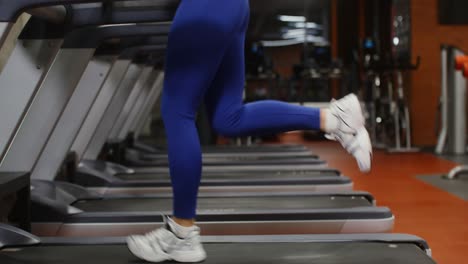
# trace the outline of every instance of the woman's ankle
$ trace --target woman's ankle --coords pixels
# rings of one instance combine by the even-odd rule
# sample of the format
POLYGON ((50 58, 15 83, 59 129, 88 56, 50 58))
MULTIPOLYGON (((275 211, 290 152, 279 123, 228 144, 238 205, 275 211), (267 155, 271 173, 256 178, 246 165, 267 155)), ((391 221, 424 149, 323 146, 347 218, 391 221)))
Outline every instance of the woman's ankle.
POLYGON ((320 114, 320 128, 322 132, 328 133, 332 132, 336 130, 338 126, 338 119, 333 115, 329 109, 321 109, 320 114))
POLYGON ((195 219, 183 219, 175 217, 172 217, 172 220, 177 224, 183 227, 191 227, 195 225, 195 219))

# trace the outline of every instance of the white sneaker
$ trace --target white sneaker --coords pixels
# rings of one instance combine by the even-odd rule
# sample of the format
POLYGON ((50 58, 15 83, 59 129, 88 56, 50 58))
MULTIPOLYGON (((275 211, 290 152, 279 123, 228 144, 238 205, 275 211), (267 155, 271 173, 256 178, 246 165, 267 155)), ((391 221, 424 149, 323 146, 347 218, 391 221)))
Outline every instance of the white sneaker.
POLYGON ((332 132, 326 135, 328 139, 338 141, 348 152, 354 156, 357 161, 359 167, 362 172, 369 172, 371 168, 372 152, 372 146, 370 138, 365 126, 365 119, 363 115, 360 103, 356 95, 351 94, 339 100, 333 100, 330 107, 330 113, 338 119, 338 127, 332 132))
POLYGON ((129 249, 136 257, 149 262, 162 262, 172 260, 179 262, 190 263, 200 262, 206 259, 206 253, 204 250, 200 240, 200 230, 197 226, 184 240, 178 237, 168 229, 167 219, 166 218, 164 227, 162 227, 145 235, 141 235, 131 236, 127 238, 127 244, 129 249))

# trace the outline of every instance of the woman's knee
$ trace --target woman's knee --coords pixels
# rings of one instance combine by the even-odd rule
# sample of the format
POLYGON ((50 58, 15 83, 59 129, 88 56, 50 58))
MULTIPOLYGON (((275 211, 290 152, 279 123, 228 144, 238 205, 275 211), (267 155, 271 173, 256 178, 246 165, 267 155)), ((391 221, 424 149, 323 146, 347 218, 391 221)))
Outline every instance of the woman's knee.
POLYGON ((242 111, 241 109, 234 111, 221 111, 215 114, 211 120, 211 124, 214 131, 218 134, 223 136, 232 137, 240 136, 240 123, 241 119, 242 111))

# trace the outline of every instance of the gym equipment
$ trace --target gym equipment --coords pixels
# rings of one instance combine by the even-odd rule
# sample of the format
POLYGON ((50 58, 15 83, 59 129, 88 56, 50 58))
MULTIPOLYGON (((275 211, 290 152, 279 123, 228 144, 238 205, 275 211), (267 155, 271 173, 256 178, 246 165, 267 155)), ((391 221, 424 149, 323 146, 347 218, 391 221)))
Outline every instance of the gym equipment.
POLYGON ((304 48, 302 56, 301 64, 294 66, 293 70, 294 74, 293 81, 296 83, 297 91, 294 90, 294 84, 291 92, 295 93, 297 97, 296 100, 302 104, 308 102, 330 102, 332 96, 330 86, 330 80, 335 79, 341 79, 343 75, 343 63, 338 59, 332 59, 331 53, 331 49, 329 45, 311 45, 304 44, 304 48))
MULTIPOLYGON (((255 145, 247 146, 219 145, 217 146, 202 146, 203 156, 208 158, 215 157, 230 157, 234 158, 241 157, 254 157, 258 156, 267 157, 287 157, 291 156, 296 157, 310 156, 314 154, 309 149, 304 146, 298 145, 255 145)), ((157 149, 150 147, 150 149, 139 141, 132 139, 137 136, 129 135, 131 139, 127 139, 128 144, 130 148, 134 148, 141 151, 148 152, 146 153, 141 153, 141 158, 162 158, 167 157, 167 150, 163 149, 157 149)), ((143 119, 147 119, 144 116, 143 119)))
POLYGON ((392 104, 392 109, 394 134, 395 136, 394 146, 387 150, 391 153, 406 153, 417 152, 420 150, 412 146, 411 135, 411 120, 408 103, 406 99, 404 86, 403 73, 402 71, 407 70, 414 70, 418 68, 420 63, 420 58, 419 56, 416 65, 398 65, 395 73, 396 83, 397 85, 395 94, 391 89, 391 98, 394 98, 392 104))
POLYGON ((466 153, 466 146, 467 142, 466 137, 466 80, 463 75, 459 70, 463 69, 462 61, 456 62, 456 57, 464 55, 463 51, 456 47, 448 45, 441 45, 441 72, 442 76, 440 104, 439 103, 441 125, 438 140, 435 151, 438 154, 462 154, 466 153))
MULTIPOLYGON (((271 165, 280 166, 285 166, 300 165, 309 167, 312 169, 326 164, 324 160, 319 160, 317 156, 301 157, 267 157, 257 156, 255 157, 233 158, 225 158, 221 157, 213 158, 205 158, 203 161, 203 166, 207 167, 212 166, 267 166, 271 165)), ((141 158, 138 152, 127 150, 124 160, 120 161, 125 165, 133 167, 168 167, 169 163, 168 158, 149 158, 147 157, 141 158)))
MULTIPOLYGON (((442 75, 440 105, 441 127, 435 152, 437 154, 452 154, 459 155, 466 154, 466 131, 467 127, 466 122, 466 87, 467 83, 465 74, 467 58, 463 51, 454 46, 446 45, 441 45, 441 53, 442 65, 441 63, 442 75)), ((459 178, 460 176, 468 173, 468 166, 461 165, 454 168, 445 176, 447 179, 454 180, 459 178)))
MULTIPOLYGON (((301 191, 342 191, 351 190, 353 186, 351 180, 347 177, 343 176, 338 172, 330 170, 326 172, 313 174, 290 174, 262 172, 258 171, 240 173, 236 172, 214 173, 204 173, 201 183, 200 190, 201 193, 226 191, 231 192, 250 192, 301 191)), ((88 189, 101 193, 112 194, 140 194, 168 192, 172 191, 169 175, 167 171, 157 174, 153 173, 147 174, 113 174, 113 167, 106 166, 106 163, 97 164, 93 162, 89 166, 82 162, 78 168, 77 173, 67 180, 71 182, 88 187, 88 189)))
MULTIPOLYGON (((144 100, 147 96, 144 93, 134 89, 130 94, 119 115, 115 121, 108 137, 108 141, 114 137, 117 143, 107 145, 112 145, 110 152, 119 154, 111 156, 115 157, 111 161, 131 166, 141 167, 150 166, 158 167, 163 166, 168 166, 168 162, 167 157, 153 157, 142 155, 141 151, 128 149, 126 144, 120 144, 120 142, 125 142, 126 135, 136 126, 131 121, 139 119, 138 113, 143 113, 142 108, 145 108, 144 100)), ((205 157, 204 162, 204 166, 212 166, 229 165, 233 166, 272 165, 306 165, 314 167, 325 163, 323 161, 318 160, 316 156, 300 156, 300 158, 290 155, 286 157, 276 156, 264 157, 250 155, 249 157, 235 158, 233 156, 227 157, 205 157)), ((102 145, 102 142, 97 145, 102 145)))
MULTIPOLYGON (((337 193, 271 193, 267 194, 257 193, 222 193, 200 194, 198 202, 197 222, 206 234, 212 235, 261 234, 352 233, 383 233, 391 231, 393 227, 394 217, 388 208, 374 206, 375 201, 370 194, 359 192, 337 193)), ((172 194, 163 194, 122 196, 98 195, 76 185, 43 181, 32 181, 32 211, 33 233, 49 236, 122 236, 139 233, 145 233, 161 226, 163 222, 161 214, 170 214, 172 202, 172 194)))
MULTIPOLYGON (((202 240, 210 257, 204 263, 215 263, 219 264, 228 263, 284 263, 293 262, 298 264, 313 263, 322 264, 331 263, 372 264, 376 263, 389 264, 401 264, 410 262, 416 264, 436 264, 431 257, 431 251, 427 243, 420 238, 414 236, 397 234, 370 234, 366 235, 307 235, 295 236, 291 235, 271 236, 225 236, 203 237, 202 240)), ((127 263, 134 263, 136 259, 127 249, 123 238, 60 238, 56 237, 46 238, 40 238, 12 227, 0 224, 0 261, 4 264, 32 264, 45 262, 50 264, 94 262, 122 264, 127 263)))
MULTIPOLYGON (((64 47, 58 52, 58 56, 50 67, 40 89, 28 111, 22 110, 26 115, 19 130, 10 145, 9 150, 2 165, 1 170, 32 170, 33 179, 53 179, 66 153, 69 144, 75 136, 73 132, 78 129, 84 109, 91 100, 80 100, 94 96, 97 90, 99 94, 96 102, 112 92, 108 88, 112 83, 104 83, 106 76, 113 77, 128 65, 128 60, 118 60, 114 67, 111 64, 112 60, 103 60, 96 57, 89 63, 90 57, 96 47, 105 39, 112 37, 132 37, 145 35, 163 34, 168 32, 168 24, 134 25, 123 24, 118 26, 96 27, 89 26, 72 31, 66 38, 64 47), (86 49, 70 49, 79 42, 75 40, 87 38, 86 49), (69 69, 71 73, 66 75, 67 79, 62 79, 63 66, 72 66, 77 68, 69 69), (49 98, 56 98, 53 104, 48 103, 49 98), (95 80, 98 84, 96 90, 88 91, 96 85, 95 80), (73 65, 68 64, 70 60, 76 61, 73 65), (65 105, 67 97, 70 104, 65 105), (54 97, 58 95, 62 98, 54 97)), ((134 77, 122 80, 119 98, 116 94, 111 100, 109 107, 103 110, 112 113, 119 113, 119 100, 125 99, 132 89, 136 87, 141 90, 151 87, 152 91, 161 87, 156 82, 153 87, 151 81, 147 81, 153 70, 152 66, 138 66, 129 65, 126 77, 134 77)), ((331 179, 301 180, 281 180, 274 183, 276 189, 285 186, 295 189, 299 188, 334 188, 336 187, 349 189, 352 185, 349 179, 335 177, 331 179)), ((254 179, 231 183, 221 180, 224 186, 235 186, 239 189, 248 183, 253 182, 265 189, 269 189, 269 182, 264 179, 254 179)), ((138 186, 169 188, 167 179, 163 184, 159 183, 139 182, 138 186)), ((40 31, 33 28, 27 28, 26 32, 30 38, 34 37, 40 39, 45 36, 32 34, 40 31)), ((112 124, 114 118, 100 120, 102 125, 112 124)), ((148 11, 144 12, 154 20, 158 22, 159 17, 148 11)), ((30 81, 31 93, 27 96, 33 96, 36 85, 30 81)), ((41 25, 39 21, 30 21, 30 27, 41 25)), ((13 114, 20 120, 22 116, 6 111, 5 116, 13 114)), ((134 13, 128 18, 131 22, 134 17, 143 18, 134 13)), ((103 136, 104 142, 107 135, 102 132, 99 137, 103 136)), ((93 145, 92 141, 83 146, 93 145)), ((29 102, 30 98, 25 98, 25 103, 29 102)), ((216 180, 210 184, 214 187, 216 180)), ((70 24, 66 28, 73 28, 70 24)), ((117 184, 122 187, 124 183, 117 184)), ((100 20, 93 19, 96 23, 100 20)), ((89 113, 93 113, 93 107, 89 113)))
MULTIPOLYGON (((94 57, 95 48, 106 38, 122 38, 121 32, 117 33, 112 30, 126 28, 126 36, 134 36, 142 32, 134 29, 145 28, 154 34, 154 29, 161 28, 162 24, 136 25, 125 25, 85 28, 71 32, 65 40, 64 49, 57 49, 57 55, 52 57, 43 73, 37 74, 45 78, 36 89, 30 88, 34 93, 21 111, 24 116, 18 123, 24 124, 12 135, 6 134, 8 147, 5 152, 2 169, 11 168, 18 170, 20 161, 23 157, 15 153, 20 153, 26 157, 27 166, 31 166, 34 175, 39 178, 47 174, 38 173, 37 164, 48 162, 41 160, 49 149, 49 143, 58 138, 54 136, 55 129, 65 126, 63 119, 85 94, 84 89, 85 84, 99 85, 100 89, 94 96, 100 94, 107 76, 114 71, 112 61, 94 57), (85 40, 86 48, 71 49, 74 37, 85 40), (41 114, 47 118, 33 126, 31 120, 36 120, 41 114), (54 104, 48 105, 44 98, 48 96, 55 100, 54 104), (37 143, 29 140, 33 132, 37 132, 35 136, 37 143), (24 150, 28 144, 32 149, 30 154, 24 150)), ((217 263, 230 262, 257 262, 271 257, 269 263, 300 260, 305 262, 318 261, 369 263, 388 261, 392 263, 406 263, 409 259, 414 263, 431 263, 429 247, 421 239, 413 237, 385 235, 353 236, 309 236, 225 237, 207 238, 207 247, 217 263), (245 252, 252 249, 256 254, 242 254, 243 259, 227 259, 228 253, 235 251, 245 252), (319 252, 320 258, 315 255, 311 256, 309 252, 319 252), (272 254, 257 254, 263 250, 272 254)), ((99 261, 117 261, 130 262, 131 260, 122 245, 122 240, 95 238, 82 240, 62 238, 49 238, 41 239, 9 226, 0 225, 0 259, 2 263, 66 262, 99 261), (57 251, 64 253, 57 259, 57 251), (82 243, 89 243, 85 247, 82 243)), ((120 206, 113 200, 125 200, 138 205, 152 205, 151 197, 123 197, 103 198, 90 195, 88 191, 62 184, 66 189, 47 189, 45 193, 35 195, 43 188, 38 185, 33 186, 34 197, 41 201, 49 200, 55 206, 51 213, 62 219, 66 216, 66 223, 70 224, 73 218, 78 219, 80 215, 85 218, 79 227, 91 227, 93 220, 103 217, 108 224, 113 213, 101 215, 97 211, 93 213, 83 213, 70 206, 69 202, 91 207, 98 208, 98 203, 115 203, 115 208, 120 206)), ((277 227, 299 228, 294 211, 290 210, 284 212, 242 213, 231 207, 234 198, 251 206, 253 200, 264 202, 265 197, 273 195, 251 194, 244 199, 238 194, 228 195, 210 194, 217 203, 225 199, 228 205, 221 210, 208 206, 206 216, 226 217, 228 223, 235 225, 234 219, 241 217, 249 226, 253 225, 251 215, 262 216, 257 227, 272 228, 265 225, 265 221, 275 222, 277 227)), ((322 206, 326 200, 335 201, 347 200, 352 207, 357 206, 353 211, 361 216, 367 213, 360 202, 372 204, 371 199, 363 199, 367 194, 356 195, 355 199, 342 194, 329 197, 324 194, 277 194, 275 208, 284 200, 292 197, 288 204, 292 206, 301 206, 300 201, 320 198, 316 205, 322 206)), ((145 80, 140 88, 144 90, 157 79, 152 64, 144 64, 136 82, 145 80)), ((344 233, 350 225, 358 223, 350 220, 342 210, 345 225, 340 230, 344 233)), ((390 220, 393 224, 393 217, 387 208, 381 212, 389 216, 381 221, 388 226, 390 220)), ((304 212, 316 221, 321 219, 322 214, 315 214, 312 209, 304 212)), ((167 204, 170 196, 160 195, 156 201, 167 204)), ((330 216, 340 210, 324 209, 321 213, 330 216)), ((38 209, 40 218, 48 214, 43 207, 38 209)), ((114 214, 126 218, 134 215, 123 212, 114 214)), ((39 1, 35 4, 46 2, 57 4, 63 3, 59 1, 39 1)), ((29 29, 25 32, 33 34, 40 31, 29 29)), ((376 221, 376 227, 381 228, 382 222, 376 221)), ((220 225, 221 232, 230 229, 220 225)), ((116 216, 112 221, 124 222, 116 216)), ((367 222, 362 228, 373 227, 367 222)), ((203 199, 203 193, 200 201, 208 203, 208 199, 203 199)), ((154 216, 142 214, 154 221, 154 216)), ((247 233, 252 231, 244 226, 247 233)), ((30 26, 38 26, 30 21, 30 26)), ((300 214, 301 219, 308 219, 300 214)), ((331 223, 324 221, 327 226, 331 223)), ((212 227, 216 227, 213 220, 212 227)))
MULTIPOLYGON (((67 125, 59 126, 66 121, 55 122, 54 118, 58 118, 62 113, 56 109, 64 109, 67 99, 78 104, 80 98, 87 95, 84 91, 86 84, 93 85, 93 80, 98 79, 101 83, 106 77, 111 65, 109 63, 103 64, 100 59, 96 58, 90 62, 90 57, 101 42, 109 38, 124 37, 132 37, 144 35, 167 35, 170 24, 149 24, 134 26, 123 24, 123 26, 91 27, 83 27, 69 33, 64 41, 63 48, 59 51, 58 56, 51 65, 46 79, 42 81, 42 87, 35 95, 35 99, 29 108, 20 127, 5 156, 1 167, 1 171, 33 170, 33 178, 36 175, 33 166, 37 165, 36 161, 49 137, 50 132, 56 124, 63 129, 70 129, 67 125), (68 67, 67 78, 62 78, 64 67, 68 67), (52 104, 46 101, 58 96, 62 96, 52 104), (74 89, 81 77, 79 89, 74 89), (82 46, 78 49, 74 48, 77 43, 82 46), (87 42, 81 42, 84 35, 87 42), (44 122, 44 116, 48 116, 47 122, 44 122), (76 63, 67 63, 71 60, 76 63), (44 111, 49 113, 43 116, 44 111), (36 148, 31 148, 32 144, 36 148)), ((23 34, 41 32, 28 27, 23 34)), ((39 26, 39 21, 30 20, 30 27, 39 26)), ((153 21, 159 21, 151 12, 147 14, 152 16, 153 21)), ((44 36, 36 36, 36 38, 44 38, 44 36)), ((57 160, 63 158, 56 155, 57 160)), ((137 17, 137 21, 142 17, 133 15, 137 17)), ((64 116, 70 112, 64 111, 64 116)), ((52 165, 51 170, 57 169, 52 165)), ((129 21, 134 21, 132 17, 129 21)), ((55 171, 50 174, 54 175, 55 171)), ((48 177, 42 175, 40 177, 48 177)))
POLYGON ((378 148, 384 148, 390 153, 410 153, 420 151, 412 146, 411 137, 411 119, 404 85, 403 74, 405 71, 414 70, 418 68, 420 64, 420 57, 417 57, 417 61, 414 65, 410 61, 404 60, 386 59, 377 54, 375 42, 371 38, 365 40, 364 47, 365 55, 363 64, 366 70, 365 95, 369 116, 369 129, 374 145, 378 148))
MULTIPOLYGON (((200 192, 218 192, 222 190, 236 192, 245 192, 256 191, 260 192, 283 191, 335 191, 348 190, 352 189, 353 184, 349 178, 344 176, 337 170, 323 168, 319 170, 272 171, 264 170, 241 170, 210 171, 204 170, 200 192)), ((82 160, 74 173, 69 173, 66 180, 89 188, 100 193, 110 193, 129 194, 155 192, 171 192, 171 186, 168 168, 162 169, 158 171, 150 170, 146 172, 136 172, 132 169, 107 162, 101 161, 92 161, 82 160)))
POLYGON ((30 214, 31 210, 30 205, 30 177, 29 173, 0 173, 0 222, 7 223, 13 222, 19 227, 27 231, 31 231, 31 219, 30 214))

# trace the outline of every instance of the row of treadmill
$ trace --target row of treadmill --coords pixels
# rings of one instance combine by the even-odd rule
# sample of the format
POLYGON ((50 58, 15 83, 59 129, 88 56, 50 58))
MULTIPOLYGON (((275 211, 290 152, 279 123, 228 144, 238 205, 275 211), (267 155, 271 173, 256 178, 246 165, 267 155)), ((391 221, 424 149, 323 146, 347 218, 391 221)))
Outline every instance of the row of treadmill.
MULTIPOLYGON (((140 141, 139 137, 161 92, 164 78, 164 55, 172 19, 177 7, 177 1, 143 1, 144 7, 134 1, 117 2, 79 1, 16 0, 0 2, 0 45, 12 45, 10 37, 19 14, 25 11, 32 15, 17 39, 6 64, 0 73, 0 197, 20 189, 15 200, 23 217, 19 225, 0 223, 0 264, 63 263, 135 263, 135 259, 125 247, 124 236, 148 232, 164 224, 162 215, 171 215, 172 197, 166 150, 140 141)), ((338 170, 328 168, 326 162, 302 145, 258 145, 254 146, 207 146, 203 148, 203 175, 199 198, 198 221, 209 257, 206 263, 404 263, 434 263, 429 246, 423 239, 411 235, 391 234, 395 219, 389 208, 378 206, 370 192, 353 191, 353 182, 338 170)))

